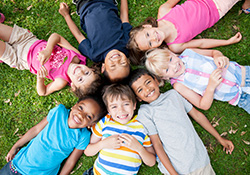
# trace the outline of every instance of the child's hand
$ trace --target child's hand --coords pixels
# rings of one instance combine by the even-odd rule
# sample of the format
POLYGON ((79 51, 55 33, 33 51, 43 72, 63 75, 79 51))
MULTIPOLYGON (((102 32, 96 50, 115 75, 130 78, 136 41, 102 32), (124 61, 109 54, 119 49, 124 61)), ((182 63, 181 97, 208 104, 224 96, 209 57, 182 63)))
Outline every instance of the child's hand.
POLYGON ((122 134, 118 136, 120 137, 119 138, 121 141, 121 146, 124 146, 129 148, 137 152, 139 152, 139 150, 142 146, 135 137, 132 136, 128 134, 122 134))
POLYGON ((209 82, 207 88, 211 88, 211 90, 215 90, 216 87, 221 83, 223 79, 221 73, 222 73, 222 69, 217 69, 215 70, 211 73, 211 74, 209 78, 209 82))
POLYGON ((12 148, 8 153, 6 157, 5 158, 7 162, 11 161, 15 156, 19 150, 19 148, 14 149, 16 148, 12 148))
POLYGON ((68 15, 69 15, 69 8, 67 4, 63 2, 61 3, 60 4, 59 13, 64 17, 68 15))
POLYGON ((119 135, 114 135, 110 136, 106 138, 103 140, 102 139, 103 148, 112 149, 120 148, 121 144, 121 141, 119 139, 119 135))
POLYGON ((218 68, 222 69, 226 67, 226 70, 228 68, 229 64, 229 59, 225 56, 218 56, 220 57, 215 57, 214 60, 215 65, 216 63, 217 68, 218 68))
POLYGON ((242 38, 242 36, 240 32, 236 33, 236 35, 228 39, 229 44, 231 44, 238 43, 242 38))
POLYGON ((223 151, 227 151, 226 152, 227 155, 228 153, 231 154, 234 149, 234 147, 233 143, 229 140, 223 138, 222 137, 219 141, 223 147, 223 151))
POLYGON ((38 59, 41 65, 44 65, 49 59, 51 55, 51 52, 46 49, 41 51, 40 50, 38 57, 38 59))
POLYGON ((40 66, 42 67, 38 70, 37 74, 37 78, 45 78, 48 74, 48 73, 47 69, 43 66, 40 66))

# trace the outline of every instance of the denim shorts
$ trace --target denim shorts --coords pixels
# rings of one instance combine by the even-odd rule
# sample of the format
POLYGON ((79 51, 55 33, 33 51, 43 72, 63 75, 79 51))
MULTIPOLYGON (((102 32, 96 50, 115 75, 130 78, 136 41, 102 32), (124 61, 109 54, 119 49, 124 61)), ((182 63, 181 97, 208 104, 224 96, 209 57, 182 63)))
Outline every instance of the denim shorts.
MULTIPOLYGON (((238 103, 238 106, 242 108, 250 114, 250 94, 249 94, 245 92, 243 92, 238 103)), ((245 88, 250 88, 250 66, 245 66, 246 70, 245 86, 242 88, 247 87, 245 88)))
POLYGON ((0 175, 21 175, 17 170, 13 164, 12 161, 9 161, 0 171, 0 175))
POLYGON ((89 168, 91 169, 86 170, 83 174, 84 175, 94 175, 93 171, 93 167, 89 168))

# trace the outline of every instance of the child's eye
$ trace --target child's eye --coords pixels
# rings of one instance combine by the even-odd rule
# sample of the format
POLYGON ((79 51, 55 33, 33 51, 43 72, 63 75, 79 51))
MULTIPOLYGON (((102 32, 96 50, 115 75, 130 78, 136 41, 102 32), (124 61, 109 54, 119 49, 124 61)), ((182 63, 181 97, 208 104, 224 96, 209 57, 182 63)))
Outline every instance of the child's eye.
POLYGON ((83 110, 83 107, 81 106, 78 107, 79 110, 83 110))
POLYGON ((145 83, 148 84, 152 82, 149 80, 145 83))
POLYGON ((169 61, 170 61, 171 63, 172 59, 171 57, 169 61))
POLYGON ((84 79, 81 77, 77 80, 80 82, 84 79))
POLYGON ((149 33, 146 33, 146 36, 149 37, 149 33))
POLYGON ((115 109, 117 107, 115 106, 111 106, 111 109, 115 109))
POLYGON ((142 89, 138 89, 137 91, 138 93, 142 92, 142 89))
POLYGON ((150 43, 149 41, 149 46, 152 47, 151 41, 150 43))
POLYGON ((87 118, 91 120, 92 117, 90 115, 86 115, 87 118))
POLYGON ((166 72, 168 72, 168 69, 166 69, 166 72))
POLYGON ((85 75, 88 75, 89 73, 89 71, 87 71, 86 70, 85 75))

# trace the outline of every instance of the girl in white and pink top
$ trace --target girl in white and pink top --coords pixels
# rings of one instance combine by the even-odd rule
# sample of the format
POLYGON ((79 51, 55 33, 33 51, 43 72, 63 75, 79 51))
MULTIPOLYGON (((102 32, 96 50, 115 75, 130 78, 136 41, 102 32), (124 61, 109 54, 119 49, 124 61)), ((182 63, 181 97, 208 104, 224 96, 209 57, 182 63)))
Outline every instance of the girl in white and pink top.
POLYGON ((65 87, 67 84, 71 86, 73 92, 78 96, 94 93, 94 91, 98 89, 101 84, 101 77, 99 72, 86 66, 86 57, 82 56, 77 49, 72 46, 68 41, 58 34, 54 33, 49 37, 48 41, 42 40, 38 40, 31 32, 16 25, 13 28, 4 24, 0 23, 0 39, 4 40, 0 42, 0 60, 12 67, 22 70, 25 69, 37 75, 37 91, 40 96, 46 96, 65 87), (44 77, 54 80, 45 86, 44 82, 44 77))
POLYGON ((128 45, 131 51, 132 56, 132 60, 135 64, 139 63, 139 57, 146 51, 150 49, 159 47, 164 43, 168 44, 169 49, 175 53, 180 53, 187 48, 210 48, 227 45, 239 42, 242 37, 239 32, 234 36, 228 40, 208 39, 192 39, 203 31, 212 26, 230 10, 239 0, 188 0, 180 5, 175 5, 181 0, 169 0, 161 5, 158 11, 158 17, 157 24, 148 24, 151 22, 147 20, 144 24, 131 30, 130 35, 130 40, 128 45))

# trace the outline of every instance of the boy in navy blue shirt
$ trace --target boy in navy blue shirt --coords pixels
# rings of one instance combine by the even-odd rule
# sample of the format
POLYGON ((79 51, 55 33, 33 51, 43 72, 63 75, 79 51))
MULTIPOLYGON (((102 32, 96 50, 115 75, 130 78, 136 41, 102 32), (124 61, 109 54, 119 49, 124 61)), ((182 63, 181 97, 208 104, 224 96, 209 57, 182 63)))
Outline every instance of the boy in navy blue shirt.
POLYGON ((130 71, 130 67, 128 57, 128 51, 126 47, 127 43, 129 39, 129 33, 132 27, 129 23, 128 14, 128 5, 127 0, 121 0, 120 17, 118 15, 118 9, 112 0, 91 0, 84 2, 82 0, 77 1, 78 8, 78 12, 80 16, 81 27, 86 34, 87 34, 87 38, 82 34, 71 18, 69 12, 69 6, 65 3, 61 3, 60 6, 59 13, 63 16, 66 21, 69 28, 79 43, 79 51, 84 55, 88 57, 95 62, 104 62, 102 66, 102 72, 111 82, 115 82, 125 78, 129 75, 130 71))

